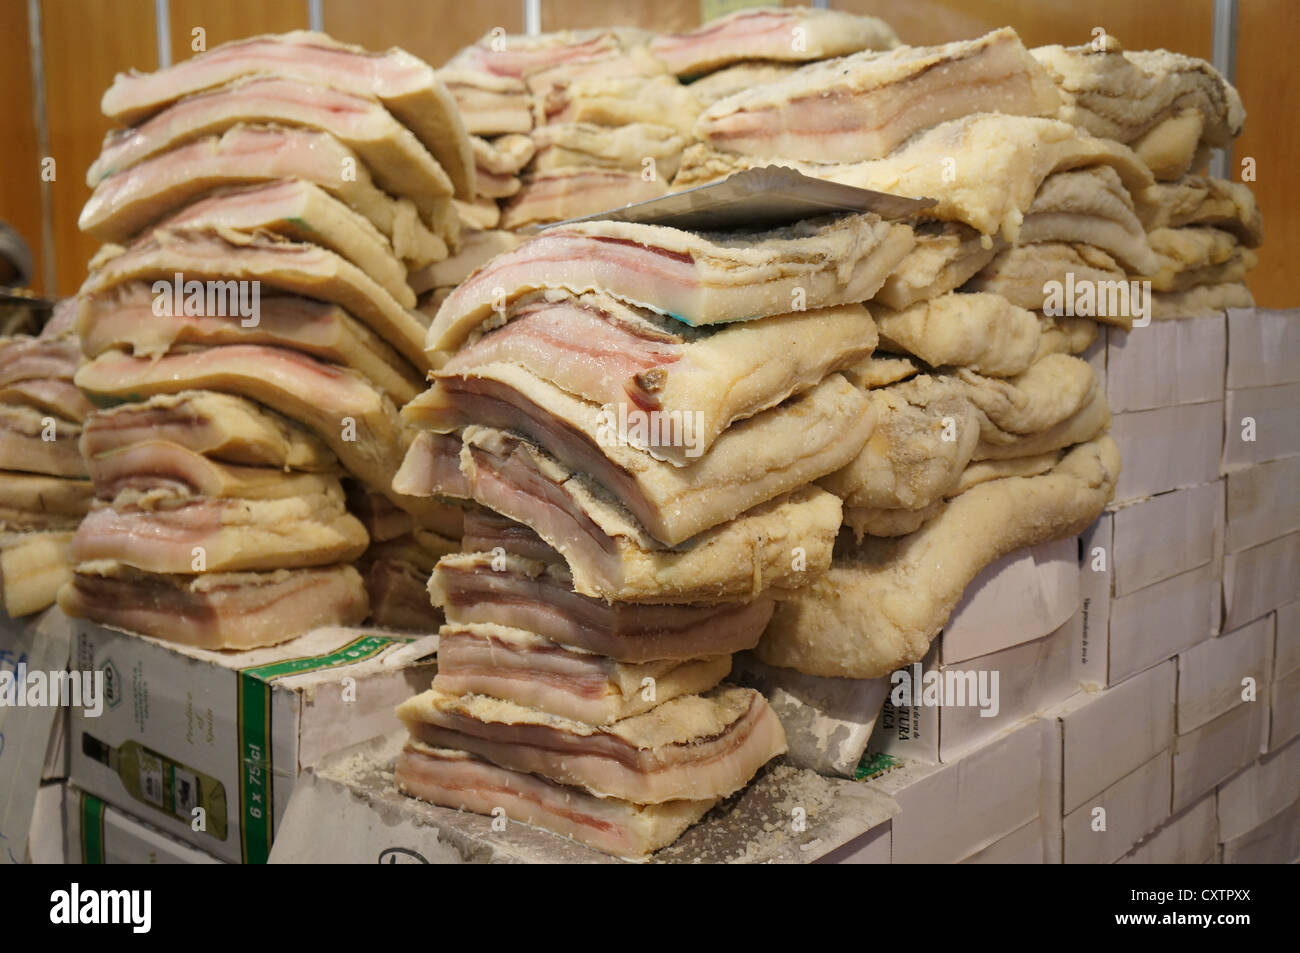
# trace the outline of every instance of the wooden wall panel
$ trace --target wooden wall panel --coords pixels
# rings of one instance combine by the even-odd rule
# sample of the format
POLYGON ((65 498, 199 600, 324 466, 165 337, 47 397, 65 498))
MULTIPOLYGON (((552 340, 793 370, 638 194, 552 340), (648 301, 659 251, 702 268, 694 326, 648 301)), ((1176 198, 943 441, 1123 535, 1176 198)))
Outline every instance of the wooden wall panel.
POLYGON ((476 40, 495 27, 501 27, 508 33, 523 32, 523 0, 359 0, 323 0, 323 25, 326 32, 338 39, 377 49, 399 46, 439 68, 460 49, 476 40))
POLYGON ((612 0, 602 3, 592 3, 587 0, 541 0, 541 30, 548 31, 615 26, 644 28, 662 32, 678 32, 692 29, 700 24, 701 0, 612 0))
POLYGON ((35 117, 27 3, 11 0, 0 4, 0 89, 4 89, 7 102, 0 117, 0 217, 22 235, 32 250, 35 264, 33 286, 44 292, 42 241, 43 232, 39 148, 35 117))
POLYGON ((1246 0, 1238 5, 1239 21, 1236 72, 1237 85, 1248 113, 1244 133, 1234 146, 1234 178, 1240 179, 1242 157, 1255 158, 1257 181, 1249 183, 1263 214, 1265 243, 1259 250, 1260 264, 1250 275, 1249 284, 1258 304, 1269 307, 1300 307, 1300 285, 1292 258, 1300 252, 1300 192, 1296 184, 1295 160, 1300 156, 1300 134, 1294 117, 1300 100, 1300 78, 1290 64, 1291 46, 1300 35, 1300 5, 1291 0, 1246 0))
POLYGON ((1135 3, 1130 0, 1093 0, 1087 4, 1069 0, 860 0, 830 0, 833 8, 878 16, 890 23, 905 43, 930 44, 974 37, 1007 24, 1013 26, 1029 46, 1052 44, 1077 45, 1091 40, 1093 28, 1100 26, 1130 48, 1163 47, 1206 58, 1211 55, 1213 0, 1174 0, 1162 3, 1135 3))
POLYGON ((205 45, 208 50, 225 42, 264 33, 275 33, 308 28, 309 20, 307 0, 236 0, 169 0, 169 19, 172 63, 194 56, 192 30, 197 27, 203 28, 205 45))
POLYGON ((113 125, 99 112, 100 99, 116 73, 133 67, 149 71, 157 67, 156 25, 153 0, 42 0, 42 36, 45 54, 44 70, 51 155, 56 161, 57 178, 51 187, 57 289, 62 295, 74 292, 85 276, 87 264, 98 243, 78 230, 79 211, 91 192, 84 182, 87 169, 99 152, 104 135, 113 125))

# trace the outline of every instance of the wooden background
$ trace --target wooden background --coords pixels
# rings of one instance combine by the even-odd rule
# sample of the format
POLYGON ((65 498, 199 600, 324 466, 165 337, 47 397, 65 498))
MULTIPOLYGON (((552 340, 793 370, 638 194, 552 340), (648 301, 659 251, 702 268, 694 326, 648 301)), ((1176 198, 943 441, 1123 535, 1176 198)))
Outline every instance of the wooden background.
MULTIPOLYGON (((0 89, 6 90, 7 106, 0 114, 0 216, 27 237, 37 259, 37 290, 68 294, 80 284, 95 243, 79 233, 76 216, 89 193, 83 177, 110 125, 97 110, 100 97, 116 72, 132 68, 154 70, 159 59, 154 0, 39 0, 48 155, 54 159, 54 181, 42 182, 42 153, 27 1, 0 0, 0 89), (43 190, 51 212, 43 213, 43 190)), ((1243 157, 1255 158, 1258 179, 1252 185, 1264 214, 1266 241, 1250 282, 1259 304, 1277 307, 1300 305, 1288 258, 1300 249, 1300 199, 1287 163, 1300 155, 1300 134, 1292 117, 1300 103, 1300 83, 1290 65, 1290 45, 1300 33, 1300 3, 1295 0, 1240 0, 1236 81, 1250 118, 1234 152, 1237 170, 1243 157)), ((1015 26, 1028 45, 1085 43, 1098 25, 1130 48, 1164 47, 1209 59, 1211 53, 1213 0, 1168 0, 1156 4, 1127 0, 861 0, 832 0, 831 7, 879 15, 891 23, 906 43, 933 43, 972 37, 1004 24, 1015 26)), ((523 31, 524 0, 322 0, 324 29, 338 38, 378 49, 397 44, 437 65, 496 25, 512 33, 523 31)), ((168 0, 172 60, 191 56, 192 30, 202 27, 208 47, 237 37, 308 26, 308 0, 168 0)), ((743 5, 743 0, 541 0, 542 30, 625 24, 663 30, 689 29, 716 12, 743 5)))

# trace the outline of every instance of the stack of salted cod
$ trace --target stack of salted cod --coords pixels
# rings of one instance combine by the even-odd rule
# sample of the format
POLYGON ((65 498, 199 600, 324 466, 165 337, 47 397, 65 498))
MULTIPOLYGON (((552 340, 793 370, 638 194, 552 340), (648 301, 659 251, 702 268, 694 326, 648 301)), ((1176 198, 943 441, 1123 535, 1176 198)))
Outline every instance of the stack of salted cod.
POLYGON ((45 609, 54 602, 57 591, 71 576, 68 548, 78 523, 90 507, 93 492, 77 445, 83 422, 92 408, 72 382, 80 357, 76 337, 71 332, 71 310, 64 302, 39 336, 0 337, 0 483, 0 612, 15 618, 45 609))
POLYGON ((786 748, 782 728, 760 693, 724 683, 733 653, 754 647, 778 599, 825 572, 841 522, 841 500, 813 484, 856 459, 876 423, 867 395, 838 372, 869 358, 877 340, 874 324, 863 306, 913 244, 911 228, 853 214, 769 232, 714 235, 604 221, 553 227, 482 267, 446 299, 429 331, 432 384, 403 414, 421 429, 393 485, 401 492, 466 501, 464 552, 439 561, 429 591, 446 613, 434 686, 399 709, 412 737, 396 769, 400 789, 435 803, 487 813, 495 809, 613 854, 636 858, 665 845, 786 748))
POLYGON ((82 213, 81 228, 105 242, 78 296, 77 328, 86 358, 75 382, 106 408, 87 419, 81 445, 99 501, 73 538, 76 575, 59 597, 66 612, 209 648, 243 648, 280 642, 318 625, 362 622, 373 596, 375 622, 406 620, 423 572, 459 532, 458 512, 394 495, 390 484, 410 440, 396 412, 425 385, 424 332, 407 274, 445 258, 460 231, 452 195, 474 195, 473 153, 452 101, 428 65, 398 49, 374 55, 315 33, 297 32, 230 43, 155 74, 120 74, 102 99, 104 112, 125 126, 109 135, 87 178, 95 190, 82 213), (369 556, 367 527, 345 506, 342 478, 353 480, 366 522, 387 528, 369 556), (390 497, 406 519, 391 519, 374 496, 390 497), (365 557, 371 594, 351 562, 365 557))
MULTIPOLYGON (((1107 435, 1110 412, 1089 366, 1077 356, 1097 335, 1093 321, 1045 316, 996 291, 977 291, 968 283, 1001 253, 1022 243, 1077 240, 1081 222, 1121 253, 1148 265, 1144 230, 1134 217, 1133 192, 1151 186, 1151 173, 1133 151, 1054 118, 1062 101, 1051 78, 1008 28, 971 41, 926 48, 901 47, 803 66, 777 81, 718 100, 702 114, 674 185, 680 188, 719 179, 739 169, 771 164, 789 165, 813 176, 937 202, 916 227, 916 242, 870 303, 880 334, 880 351, 846 370, 877 419, 872 435, 856 458, 818 482, 843 500, 843 523, 830 570, 798 591, 782 592, 756 655, 765 664, 814 676, 875 679, 924 656, 968 584, 982 568, 1012 550, 1079 532, 1095 519, 1110 498, 1119 468, 1118 450, 1107 435)), ((834 770, 851 770, 856 756, 835 759, 834 770)), ((868 733, 856 735, 860 754, 868 733)), ((854 716, 869 724, 873 711, 854 716)))
POLYGON ((1092 243, 1112 254, 1133 275, 1149 279, 1154 297, 1151 318, 1191 317, 1254 304, 1243 280, 1258 258, 1253 250, 1262 240, 1260 213, 1249 189, 1242 184, 1204 175, 1210 149, 1227 147, 1242 131, 1245 115, 1238 92, 1205 61, 1165 51, 1122 51, 1112 36, 1104 48, 1048 46, 1034 50, 1033 55, 1049 70, 1062 95, 1059 117, 1097 136, 1130 145, 1151 170, 1155 182, 1134 195, 1136 211, 1153 258, 1140 267, 1100 242, 1092 243))

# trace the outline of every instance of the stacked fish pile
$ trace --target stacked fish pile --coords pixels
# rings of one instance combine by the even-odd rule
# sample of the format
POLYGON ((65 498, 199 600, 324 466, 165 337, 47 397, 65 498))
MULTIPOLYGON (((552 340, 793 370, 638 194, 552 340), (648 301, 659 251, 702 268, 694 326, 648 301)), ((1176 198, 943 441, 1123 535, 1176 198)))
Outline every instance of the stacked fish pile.
POLYGON ((474 139, 480 198, 473 212, 464 212, 479 230, 466 237, 460 254, 420 274, 416 292, 431 292, 421 306, 432 315, 453 287, 489 258, 519 244, 514 230, 588 215, 666 195, 684 151, 694 140, 693 126, 703 107, 727 92, 770 79, 798 64, 868 49, 888 49, 898 42, 890 28, 874 18, 816 9, 795 7, 741 12, 712 22, 702 34, 655 36, 644 31, 616 29, 559 32, 535 36, 488 35, 455 56, 439 74, 457 100, 474 139))
POLYGON ((84 421, 92 408, 72 382, 81 355, 70 328, 71 311, 61 305, 39 336, 0 337, 0 483, 0 612, 16 618, 51 606, 59 588, 70 576, 68 549, 74 530, 91 505, 93 490, 77 445, 84 421))
MULTIPOLYGON (((406 274, 446 258, 460 234, 454 197, 475 194, 474 156, 453 102, 428 65, 398 49, 375 55, 315 33, 299 32, 230 43, 157 73, 120 75, 103 97, 103 110, 125 127, 110 133, 87 178, 94 191, 81 216, 82 229, 106 242, 79 293, 76 325, 86 358, 75 383, 102 403, 122 403, 88 418, 82 446, 99 503, 81 524, 71 546, 77 573, 59 598, 66 612, 209 648, 243 648, 280 642, 320 624, 361 622, 368 614, 367 588, 352 563, 368 551, 367 527, 346 508, 342 478, 356 480, 363 499, 386 495, 408 517, 366 566, 403 564, 414 581, 460 530, 457 513, 395 496, 390 483, 409 441, 396 409, 421 391, 427 366, 422 324, 406 274)), ((398 573, 379 572, 375 619, 388 618, 387 595, 410 606, 398 573)))
POLYGON ((702 235, 664 227, 598 221, 552 228, 483 266, 444 301, 427 337, 433 385, 402 412, 421 429, 394 483, 399 492, 466 500, 464 552, 439 561, 429 589, 446 614, 435 685, 400 708, 412 738, 396 769, 399 788, 426 800, 538 824, 615 854, 637 857, 670 841, 785 748, 781 726, 759 693, 723 684, 734 652, 754 647, 778 599, 825 573, 842 520, 840 499, 813 483, 852 463, 870 437, 876 417, 864 392, 839 373, 871 357, 876 327, 863 306, 913 245, 912 228, 859 213, 765 232, 702 235))
MULTIPOLYGON (((859 459, 821 483, 844 499, 846 530, 830 573, 780 604, 756 654, 770 664, 816 675, 873 679, 922 658, 970 581, 985 565, 1016 548, 1077 533, 1093 520, 1112 495, 1120 459, 1107 431, 1111 415, 1092 370, 1078 355, 1096 339, 1098 321, 1123 328, 1152 313, 1138 280, 1150 278, 1157 291, 1164 260, 1147 233, 1148 197, 1160 189, 1135 137, 1100 137, 1083 121, 1050 51, 1027 51, 1010 28, 971 41, 850 56, 801 68, 779 80, 717 101, 702 114, 674 185, 680 188, 715 180, 739 169, 778 163, 833 181, 937 201, 916 228, 917 246, 892 274, 872 304, 883 351, 855 370, 879 415, 875 431, 859 459)), ((1136 56, 1162 95, 1126 94, 1149 133, 1167 116, 1196 117, 1185 162, 1228 129, 1241 127, 1236 92, 1206 64, 1161 53, 1136 56)), ((1111 109, 1115 85, 1096 80, 1095 95, 1111 109)), ((1083 51, 1064 51, 1057 59, 1089 59, 1083 51)))

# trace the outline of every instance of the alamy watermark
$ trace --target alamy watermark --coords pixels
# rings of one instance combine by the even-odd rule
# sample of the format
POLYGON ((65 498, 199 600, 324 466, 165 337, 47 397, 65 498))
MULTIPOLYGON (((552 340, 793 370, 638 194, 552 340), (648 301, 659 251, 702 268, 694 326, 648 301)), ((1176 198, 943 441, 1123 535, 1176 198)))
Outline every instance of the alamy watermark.
POLYGON ((1065 281, 1050 280, 1043 284, 1044 301, 1042 311, 1049 317, 1076 317, 1099 318, 1111 317, 1132 318, 1132 327, 1144 327, 1150 324, 1152 312, 1151 281, 1104 280, 1076 279, 1073 272, 1066 272, 1065 281))
POLYGON ((20 662, 14 670, 0 670, 0 707, 78 707, 83 709, 87 717, 96 718, 103 714, 105 699, 104 671, 54 671, 28 670, 26 663, 20 662))
POLYGON ((994 717, 1000 712, 999 689, 999 672, 995 670, 932 670, 924 673, 922 663, 914 663, 911 667, 895 670, 891 676, 890 704, 899 709, 918 707, 979 707, 979 717, 994 717))
POLYGON ((241 326, 246 328, 257 327, 260 322, 260 281, 227 280, 185 281, 182 273, 176 272, 173 280, 157 280, 150 286, 154 297, 152 309, 154 315, 160 317, 200 316, 215 317, 239 317, 241 326))
POLYGON ((699 457, 704 451, 704 415, 702 411, 662 410, 646 411, 620 403, 616 406, 607 405, 602 411, 602 418, 597 427, 596 439, 602 447, 621 446, 632 446, 639 449, 658 447, 684 447, 686 456, 692 458, 699 457))

